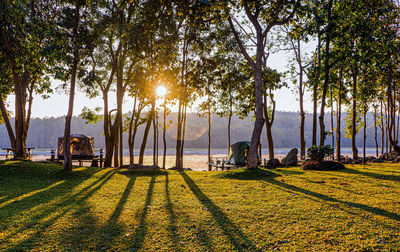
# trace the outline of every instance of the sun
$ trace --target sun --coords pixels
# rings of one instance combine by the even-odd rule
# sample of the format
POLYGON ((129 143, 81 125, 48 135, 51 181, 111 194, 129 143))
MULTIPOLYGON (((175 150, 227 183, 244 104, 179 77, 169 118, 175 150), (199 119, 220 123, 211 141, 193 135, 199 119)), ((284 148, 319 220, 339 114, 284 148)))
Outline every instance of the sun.
POLYGON ((164 97, 166 95, 167 91, 167 89, 163 86, 158 86, 156 89, 156 95, 159 97, 164 97))

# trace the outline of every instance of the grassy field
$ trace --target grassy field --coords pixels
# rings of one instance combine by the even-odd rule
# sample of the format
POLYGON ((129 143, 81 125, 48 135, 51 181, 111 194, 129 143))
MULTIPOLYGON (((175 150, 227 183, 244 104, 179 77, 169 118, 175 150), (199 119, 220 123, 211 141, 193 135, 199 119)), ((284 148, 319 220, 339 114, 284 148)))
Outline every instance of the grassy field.
POLYGON ((237 250, 392 250, 400 248, 400 164, 349 165, 347 170, 332 172, 301 171, 299 167, 277 169, 272 171, 258 170, 254 171, 240 170, 228 172, 182 172, 172 171, 134 172, 112 169, 88 168, 75 168, 71 174, 65 174, 59 166, 26 162, 4 162, 0 163, 0 250, 29 250, 44 251, 67 250, 164 250, 172 251, 237 250))

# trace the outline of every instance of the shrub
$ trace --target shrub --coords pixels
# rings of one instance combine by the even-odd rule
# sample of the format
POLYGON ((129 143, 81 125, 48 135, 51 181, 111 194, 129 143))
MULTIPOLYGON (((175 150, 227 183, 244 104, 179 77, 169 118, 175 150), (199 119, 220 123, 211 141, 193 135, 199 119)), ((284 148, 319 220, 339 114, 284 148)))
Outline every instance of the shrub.
POLYGON ((322 162, 324 159, 326 157, 333 154, 334 148, 333 148, 329 145, 321 146, 317 146, 313 145, 307 149, 307 154, 311 161, 318 162, 322 162))
POLYGON ((324 161, 318 162, 314 161, 308 161, 302 165, 302 169, 304 170, 308 170, 327 171, 332 171, 345 169, 345 166, 342 164, 338 162, 330 161, 324 161))

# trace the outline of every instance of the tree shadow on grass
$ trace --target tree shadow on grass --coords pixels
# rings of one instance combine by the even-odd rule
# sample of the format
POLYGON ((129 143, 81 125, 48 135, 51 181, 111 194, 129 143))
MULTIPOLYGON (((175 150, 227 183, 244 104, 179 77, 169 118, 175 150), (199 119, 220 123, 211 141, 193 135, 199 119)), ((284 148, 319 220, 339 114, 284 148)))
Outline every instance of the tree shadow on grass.
POLYGON ((218 178, 223 178, 241 180, 264 180, 267 178, 272 178, 276 177, 281 176, 281 175, 271 171, 259 168, 255 169, 249 169, 241 168, 239 169, 238 169, 221 173, 219 173, 215 175, 214 176, 218 178))
POLYGON ((400 176, 392 175, 381 174, 377 173, 371 172, 362 171, 349 168, 345 168, 347 169, 342 170, 342 172, 350 174, 359 175, 365 176, 377 179, 392 181, 396 182, 400 182, 400 176))
POLYGON ((169 182, 168 172, 167 174, 166 172, 165 179, 165 196, 167 201, 166 208, 168 212, 169 216, 169 221, 168 230, 171 236, 171 238, 174 244, 177 251, 182 251, 179 247, 179 236, 176 231, 177 230, 176 221, 176 217, 173 208, 173 204, 170 197, 169 182))
POLYGON ((122 175, 124 175, 128 177, 134 177, 149 176, 154 177, 164 175, 168 173, 167 171, 163 170, 119 170, 118 173, 122 175))
POLYGON ((283 182, 278 181, 274 179, 266 179, 265 181, 273 185, 295 192, 301 193, 305 195, 311 196, 328 202, 339 203, 346 205, 349 207, 356 208, 369 212, 373 214, 378 215, 389 218, 393 220, 400 221, 400 215, 387 211, 383 209, 362 204, 336 199, 326 195, 319 193, 307 190, 307 189, 300 188, 296 186, 287 184, 283 182))
POLYGON ((118 224, 118 220, 121 215, 125 205, 133 188, 134 184, 136 180, 136 177, 131 177, 128 182, 116 207, 104 226, 100 234, 101 239, 99 244, 97 244, 97 250, 103 249, 105 248, 110 249, 107 247, 113 239, 122 235, 123 228, 118 224))
MULTIPOLYGON (((9 218, 20 213, 25 210, 33 208, 38 205, 48 202, 57 197, 59 197, 68 193, 74 188, 88 179, 86 175, 75 179, 65 179, 60 183, 52 187, 47 190, 39 190, 38 192, 16 201, 10 203, 1 207, 0 208, 2 212, 2 218, 9 218)), ((104 174, 97 180, 90 185, 81 190, 79 194, 84 192, 114 172, 111 170, 104 174)), ((26 183, 33 183, 32 179, 26 181, 26 183)), ((61 180, 57 180, 58 182, 61 180)))
POLYGON ((0 165, 0 193, 2 189, 7 196, 0 201, 0 210, 4 207, 2 204, 13 199, 20 201, 19 197, 22 197, 25 201, 39 193, 45 193, 45 190, 52 188, 53 189, 52 185, 57 184, 57 188, 63 186, 68 183, 74 186, 74 184, 78 184, 91 177, 102 169, 98 168, 86 168, 75 171, 71 173, 66 173, 60 169, 54 169, 55 166, 50 164, 40 164, 29 161, 14 161, 12 162, 3 162, 0 165), (61 181, 63 183, 57 183, 61 181), (28 195, 25 198, 24 195, 28 195))
POLYGON ((146 222, 148 212, 151 206, 151 204, 153 193, 155 181, 155 176, 152 176, 147 193, 145 204, 142 210, 140 217, 139 225, 135 230, 132 240, 130 240, 130 250, 139 250, 143 245, 144 240, 147 232, 148 226, 146 222))
POLYGON ((302 175, 306 172, 300 170, 296 170, 280 169, 275 169, 274 171, 280 174, 289 175, 302 175))
MULTIPOLYGON (((177 218, 175 213, 174 211, 174 207, 170 194, 169 175, 167 172, 165 180, 165 196, 167 201, 166 208, 168 212, 169 223, 168 228, 169 234, 170 232, 171 239, 175 247, 171 250, 178 251, 185 251, 185 249, 180 248, 183 237, 181 237, 177 231, 178 228, 176 222, 177 218)), ((206 231, 200 226, 194 234, 197 240, 201 242, 204 247, 209 251, 213 250, 212 249, 211 242, 208 236, 206 231)), ((185 220, 190 221, 188 216, 187 215, 185 220)), ((182 213, 180 215, 182 218, 182 213)))
MULTIPOLYGON (((115 174, 115 170, 110 170, 100 177, 100 178, 73 195, 68 196, 62 201, 44 209, 44 211, 32 215, 29 220, 25 221, 25 224, 3 239, 5 243, 7 240, 17 233, 25 231, 29 229, 36 230, 26 238, 14 245, 12 250, 18 250, 22 247, 31 249, 35 246, 34 241, 39 240, 46 235, 46 230, 58 220, 67 214, 69 211, 78 209, 80 211, 86 213, 91 209, 83 203, 89 198, 105 184, 115 174), (42 223, 41 221, 51 214, 62 208, 65 208, 60 212, 42 223), (84 196, 80 196, 87 192, 84 196)), ((78 242, 83 243, 86 237, 82 236, 74 236, 72 232, 63 232, 60 236, 69 236, 75 240, 82 239, 78 242)), ((65 195, 70 192, 73 187, 66 187, 63 194, 65 195)), ((90 221, 92 225, 94 223, 90 221)))
POLYGON ((180 172, 180 173, 183 178, 190 189, 196 197, 208 210, 213 216, 216 222, 222 230, 223 232, 229 239, 236 250, 258 250, 245 235, 227 216, 217 205, 207 197, 190 177, 184 171, 180 172))

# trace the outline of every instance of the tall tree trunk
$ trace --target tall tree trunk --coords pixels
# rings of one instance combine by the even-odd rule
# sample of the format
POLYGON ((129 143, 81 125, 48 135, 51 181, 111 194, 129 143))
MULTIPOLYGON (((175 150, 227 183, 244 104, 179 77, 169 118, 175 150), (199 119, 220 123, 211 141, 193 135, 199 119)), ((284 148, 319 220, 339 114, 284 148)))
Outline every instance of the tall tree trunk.
MULTIPOLYGON (((304 70, 301 63, 300 58, 299 61, 299 66, 300 70, 299 75, 299 98, 300 118, 300 156, 301 160, 305 160, 305 151, 306 145, 304 132, 305 130, 305 122, 304 101, 304 95, 303 80, 303 76, 304 70)), ((300 47, 300 40, 298 40, 298 55, 299 59, 301 54, 300 47)))
POLYGON ((166 153, 167 149, 166 136, 166 101, 164 97, 164 101, 163 122, 163 163, 162 168, 165 169, 166 169, 166 153))
POLYGON ((329 82, 330 60, 330 25, 332 4, 333 0, 330 0, 328 3, 327 27, 326 31, 325 46, 325 78, 323 86, 321 101, 321 105, 319 118, 320 128, 320 146, 324 146, 325 139, 326 135, 324 119, 325 111, 326 99, 326 95, 328 88, 329 82))
POLYGON ((122 166, 124 162, 123 161, 123 131, 122 118, 120 118, 119 129, 119 165, 122 166))
POLYGON ((377 110, 376 112, 377 106, 374 106, 374 137, 376 149, 376 157, 378 157, 378 147, 377 132, 377 126, 376 122, 377 116, 377 110))
POLYGON ((158 167, 159 159, 159 133, 158 116, 155 118, 157 118, 156 121, 156 140, 157 138, 156 143, 156 157, 157 165, 158 167))
MULTIPOLYGON (((400 153, 400 146, 397 145, 397 140, 396 142, 394 138, 395 128, 395 114, 396 116, 395 109, 395 105, 393 99, 393 95, 392 85, 393 85, 392 81, 393 75, 392 70, 392 66, 390 63, 389 67, 388 80, 387 89, 388 107, 388 111, 389 115, 388 118, 389 123, 388 134, 390 146, 392 152, 392 147, 395 152, 400 153)), ((396 88, 395 86, 393 89, 395 90, 396 88)))
POLYGON ((187 53, 188 42, 187 39, 187 34, 188 28, 186 27, 184 31, 183 43, 182 52, 181 75, 181 80, 178 92, 178 107, 177 134, 176 149, 176 153, 175 168, 181 170, 182 168, 182 162, 181 164, 182 159, 181 155, 182 143, 182 128, 183 116, 184 96, 184 92, 186 75, 187 53))
MULTIPOLYGON (((331 95, 330 99, 331 113, 330 117, 331 121, 331 143, 332 147, 335 147, 335 143, 334 130, 334 124, 333 120, 334 122, 333 113, 333 91, 331 87, 331 95)), ((335 157, 334 153, 333 152, 332 155, 333 161, 335 157)))
POLYGON ((3 119, 5 123, 9 138, 10 142, 12 148, 15 149, 15 136, 13 131, 12 126, 10 122, 6 107, 3 99, 1 95, 0 96, 0 108, 2 115, 3 119))
POLYGON ((356 126, 357 110, 356 112, 357 105, 356 100, 357 102, 357 95, 356 97, 357 91, 357 70, 355 66, 352 70, 353 84, 352 89, 352 131, 351 135, 352 139, 352 145, 353 159, 358 159, 358 150, 356 144, 356 126))
POLYGON ((112 82, 113 82, 116 68, 116 63, 114 60, 112 63, 111 71, 109 76, 108 81, 105 87, 99 84, 100 88, 101 88, 104 107, 103 116, 103 126, 105 143, 106 151, 104 163, 104 167, 111 167, 112 163, 113 152, 114 146, 114 133, 111 128, 111 119, 112 121, 111 113, 116 110, 113 110, 109 111, 108 100, 108 95, 112 82))
POLYGON ((396 135, 395 139, 398 143, 399 132, 400 128, 400 90, 397 92, 399 92, 398 95, 399 99, 398 102, 398 109, 397 114, 398 112, 397 119, 397 124, 396 135))
POLYGON ((156 114, 153 118, 153 165, 157 165, 158 162, 157 157, 157 128, 156 117, 157 117, 156 114))
POLYGON ((119 133, 118 135, 119 131, 119 127, 115 127, 117 131, 115 132, 114 145, 114 167, 119 167, 119 133))
POLYGON ((398 113, 397 118, 397 122, 396 126, 397 124, 396 128, 395 141, 398 142, 399 131, 400 117, 400 104, 399 102, 398 107, 397 113, 398 113))
POLYGON ((380 125, 381 133, 381 154, 385 153, 384 152, 385 138, 384 121, 383 107, 383 103, 381 100, 380 111, 380 115, 381 121, 380 125))
POLYGON ((339 162, 341 159, 341 82, 340 80, 339 95, 339 96, 337 104, 338 108, 337 107, 336 125, 336 157, 339 162))
MULTIPOLYGON (((262 74, 261 59, 256 61, 256 65, 254 70, 255 80, 255 104, 256 102, 255 110, 255 114, 256 118, 251 139, 250 147, 248 155, 247 164, 248 169, 256 169, 258 165, 257 149, 259 144, 260 139, 263 126, 265 121, 264 116, 263 92, 262 79, 262 74)), ((258 54, 262 52, 258 52, 258 54)))
POLYGON ((367 117, 366 119, 367 110, 365 102, 366 103, 364 100, 364 113, 363 117, 364 121, 363 128, 363 158, 362 163, 365 164, 366 164, 366 125, 367 125, 366 121, 367 117))
POLYGON ((181 147, 182 141, 181 137, 182 131, 182 98, 179 98, 178 111, 177 129, 177 133, 176 152, 176 156, 175 165, 176 169, 180 169, 182 168, 180 164, 181 158, 181 147))
MULTIPOLYGON (((272 98, 272 96, 271 96, 271 100, 273 105, 271 113, 271 118, 269 117, 268 112, 267 100, 268 98, 266 94, 264 94, 264 113, 266 128, 267 141, 268 143, 269 160, 272 160, 274 157, 274 147, 273 142, 272 127, 274 119, 275 109, 275 102, 272 98)), ((271 90, 270 93, 271 94, 271 90)))
POLYGON ((210 94, 208 94, 208 126, 208 170, 211 171, 211 167, 212 168, 210 164, 211 156, 211 121, 210 100, 210 94))
POLYGON ((183 122, 182 133, 182 137, 180 153, 180 165, 182 168, 183 170, 183 165, 184 165, 183 161, 184 155, 184 148, 185 138, 186 128, 187 110, 187 105, 185 102, 183 110, 183 122))
POLYGON ((389 141, 388 137, 389 135, 388 131, 389 127, 388 125, 389 125, 388 119, 389 121, 388 108, 385 103, 385 134, 386 138, 385 141, 386 153, 390 152, 389 151, 389 141))
POLYGON ((231 138, 231 123, 233 112, 233 103, 232 99, 233 99, 231 94, 231 90, 229 91, 230 101, 229 107, 228 124, 227 128, 228 134, 228 152, 227 161, 228 161, 230 154, 231 138))
POLYGON ((115 135, 112 129, 111 124, 112 116, 111 118, 111 113, 117 110, 114 110, 108 111, 108 94, 107 96, 108 91, 107 91, 103 93, 104 109, 104 125, 103 125, 105 137, 105 142, 106 152, 105 156, 104 167, 110 167, 112 166, 112 162, 114 147, 114 141, 115 135))
POLYGON ((129 156, 130 164, 133 164, 134 162, 134 151, 133 146, 134 148, 133 129, 133 123, 134 119, 136 116, 136 108, 137 98, 135 95, 134 99, 134 103, 132 111, 132 115, 130 119, 128 133, 128 138, 129 156))
POLYGON ((28 106, 28 110, 26 115, 25 128, 23 137, 23 141, 26 143, 27 142, 27 138, 30 125, 31 114, 32 110, 33 96, 34 86, 36 81, 36 77, 35 80, 32 81, 30 85, 29 91, 28 106))
POLYGON ((139 156, 139 164, 143 164, 144 158, 144 153, 146 148, 147 140, 150 128, 153 121, 154 114, 155 108, 155 99, 156 98, 152 97, 151 104, 151 109, 147 123, 145 129, 141 146, 139 156))
POLYGON ((339 76, 339 86, 338 95, 337 106, 336 125, 336 157, 339 162, 341 159, 341 116, 342 90, 342 84, 343 86, 342 79, 342 69, 340 69, 339 76))
POLYGON ((16 141, 15 142, 15 147, 16 151, 14 153, 14 158, 19 159, 26 159, 26 142, 24 141, 25 129, 26 125, 25 118, 26 110, 25 112, 26 102, 26 94, 27 78, 21 78, 15 88, 15 120, 14 124, 16 141))
MULTIPOLYGON (((316 145, 317 143, 317 108, 318 104, 317 103, 317 98, 318 84, 319 83, 314 83, 313 90, 313 121, 312 126, 313 124, 312 133, 312 145, 316 145)), ((321 36, 319 31, 318 34, 318 61, 317 74, 316 78, 317 82, 319 82, 320 75, 321 61, 321 55, 320 51, 321 43, 321 36)))
POLYGON ((71 120, 72 120, 74 100, 75 89, 76 77, 77 69, 79 61, 78 33, 78 29, 80 17, 79 10, 80 12, 80 2, 81 1, 77 0, 75 7, 74 20, 73 35, 74 45, 73 60, 71 68, 70 91, 69 95, 69 99, 68 110, 65 123, 64 138, 64 171, 72 171, 72 157, 70 149, 71 120))

